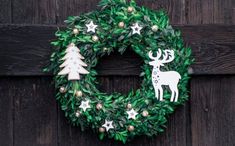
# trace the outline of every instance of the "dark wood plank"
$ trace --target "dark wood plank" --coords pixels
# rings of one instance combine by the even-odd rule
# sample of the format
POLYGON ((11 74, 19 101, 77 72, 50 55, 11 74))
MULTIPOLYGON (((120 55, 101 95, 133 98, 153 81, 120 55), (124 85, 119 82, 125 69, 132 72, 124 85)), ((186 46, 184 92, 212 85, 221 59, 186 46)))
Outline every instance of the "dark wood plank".
POLYGON ((11 0, 0 0, 0 5, 1 3, 0 8, 0 23, 11 23, 11 13, 12 15, 11 10, 11 0))
MULTIPOLYGON (((63 24, 64 20, 67 19, 68 16, 75 16, 80 14, 83 13, 92 11, 98 8, 97 5, 100 0, 58 0, 58 24, 63 24)), ((185 22, 185 0, 171 1, 160 0, 154 1, 147 0, 145 1, 141 0, 137 0, 137 3, 141 6, 145 6, 156 10, 161 9, 165 9, 168 13, 170 15, 170 19, 172 24, 184 24, 185 22)))
MULTIPOLYGON (((53 35, 56 30, 56 26, 38 26, 2 25, 0 28, 0 41, 1 45, 0 50, 0 66, 2 67, 0 71, 0 75, 48 75, 42 72, 43 67, 45 67, 49 62, 49 57, 52 50, 49 42, 54 39, 54 35, 53 35)), ((195 63, 190 71, 193 74, 235 74, 235 50, 233 49, 235 46, 235 26, 205 25, 199 26, 175 26, 182 30, 184 39, 188 45, 192 47, 193 51, 193 55, 195 58, 195 63)), ((126 73, 122 71, 130 69, 129 73, 127 75, 139 75, 139 58, 133 56, 131 63, 130 62, 130 58, 125 58, 125 60, 120 60, 118 68, 115 66, 107 66, 103 65, 98 69, 102 70, 102 75, 106 75, 110 74, 117 75, 125 75, 126 73)))
POLYGON ((66 20, 68 16, 77 16, 83 13, 89 12, 94 10, 97 9, 97 6, 100 0, 57 0, 58 5, 57 6, 58 11, 57 12, 57 23, 59 24, 63 24, 64 20, 66 20))
POLYGON ((186 5, 187 13, 186 17, 188 25, 189 24, 235 24, 233 21, 233 11, 235 4, 233 0, 209 0, 200 0, 202 1, 194 0, 186 0, 186 5))
MULTIPOLYGON (((54 27, 42 27, 20 26, 14 25, 16 26, 7 26, 1 27, 0 33, 4 36, 0 36, 1 43, 0 50, 1 62, 6 62, 0 65, 2 70, 6 70, 4 69, 5 67, 8 71, 9 70, 13 69, 15 73, 11 72, 14 74, 17 75, 24 75, 22 74, 29 75, 37 75, 36 71, 37 72, 42 72, 42 68, 47 64, 48 64, 48 59, 52 50, 51 46, 50 45, 50 41, 52 41, 54 37, 54 33, 57 29, 54 27), (18 72, 22 72, 20 74, 16 73, 18 72)), ((38 74, 39 75, 42 73, 38 74)))
POLYGON ((0 78, 0 116, 0 145, 7 146, 13 146, 13 130, 14 132, 13 125, 13 101, 14 97, 12 96, 16 93, 14 91, 10 91, 9 88, 12 88, 12 84, 9 84, 9 78, 0 78))
POLYGON ((188 26, 180 27, 178 28, 182 30, 183 38, 192 49, 194 58, 195 58, 195 62, 192 66, 192 70, 189 72, 195 75, 210 74, 234 74, 235 72, 235 49, 234 51, 235 43, 235 27, 233 26, 208 25, 206 25, 207 27, 203 25, 200 26, 188 26))
POLYGON ((55 24, 56 22, 56 0, 19 0, 12 0, 12 21, 13 23, 22 24, 20 23, 26 24, 24 23, 31 24, 55 24))
POLYGON ((99 63, 97 64, 96 69, 100 75, 139 75, 141 72, 141 67, 143 64, 144 63, 140 56, 138 56, 135 52, 130 49, 132 48, 128 48, 122 56, 119 52, 114 52, 108 56, 105 56, 101 58, 99 63))
POLYGON ((136 0, 136 1, 139 6, 145 6, 151 9, 156 10, 162 9, 166 11, 168 14, 170 18, 170 23, 173 24, 186 24, 186 0, 176 0, 178 1, 170 0, 136 0))
POLYGON ((14 146, 57 146, 57 114, 56 103, 54 95, 54 88, 52 83, 51 85, 51 78, 47 77, 43 78, 39 77, 17 78, 12 78, 8 81, 11 87, 8 91, 16 93, 14 95, 14 146))
POLYGON ((205 76, 201 77, 193 77, 191 84, 191 103, 190 101, 191 106, 192 138, 192 146, 231 146, 235 145, 234 136, 235 138, 235 115, 234 117, 235 109, 235 76, 216 76, 212 77, 205 76))

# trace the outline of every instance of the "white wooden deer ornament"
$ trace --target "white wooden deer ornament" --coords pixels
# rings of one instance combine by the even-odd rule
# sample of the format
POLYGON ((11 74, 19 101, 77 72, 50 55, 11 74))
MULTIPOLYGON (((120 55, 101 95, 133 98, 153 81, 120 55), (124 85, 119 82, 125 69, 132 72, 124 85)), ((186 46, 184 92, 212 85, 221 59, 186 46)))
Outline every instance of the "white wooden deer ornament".
POLYGON ((150 65, 153 66, 152 75, 152 82, 155 92, 155 97, 161 101, 163 101, 163 90, 162 85, 168 85, 171 91, 171 97, 170 101, 173 102, 173 101, 176 102, 178 101, 178 94, 179 96, 178 89, 178 83, 181 78, 180 74, 178 72, 174 71, 166 71, 164 72, 160 71, 160 66, 164 66, 165 63, 168 63, 174 60, 174 51, 172 50, 164 50, 164 53, 162 59, 160 60, 162 53, 162 52, 159 48, 156 57, 154 57, 152 51, 149 52, 149 58, 153 60, 154 61, 149 62, 150 65))

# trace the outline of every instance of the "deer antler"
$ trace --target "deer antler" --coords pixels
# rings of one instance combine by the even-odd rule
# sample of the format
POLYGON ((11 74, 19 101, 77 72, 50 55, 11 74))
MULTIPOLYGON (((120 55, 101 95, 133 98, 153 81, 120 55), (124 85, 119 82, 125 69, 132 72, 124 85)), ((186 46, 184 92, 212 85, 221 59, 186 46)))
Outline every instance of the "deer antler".
POLYGON ((160 49, 158 49, 157 56, 155 57, 153 57, 153 54, 151 50, 148 54, 148 55, 151 59, 156 60, 158 60, 161 56, 162 53, 160 49))
POLYGON ((153 55, 152 51, 149 51, 148 55, 150 59, 151 59, 155 60, 155 56, 154 58, 153 55))
POLYGON ((163 60, 162 58, 161 63, 168 63, 172 61, 173 61, 175 56, 174 55, 174 51, 172 50, 164 50, 163 60))

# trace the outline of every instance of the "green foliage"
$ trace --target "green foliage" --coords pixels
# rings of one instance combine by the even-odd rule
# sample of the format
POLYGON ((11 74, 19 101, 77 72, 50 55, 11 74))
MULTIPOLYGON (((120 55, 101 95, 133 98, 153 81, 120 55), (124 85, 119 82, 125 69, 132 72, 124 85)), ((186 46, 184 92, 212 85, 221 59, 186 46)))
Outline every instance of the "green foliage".
POLYGON ((184 47, 180 31, 176 31, 170 26, 168 17, 164 11, 152 11, 147 8, 137 6, 134 0, 127 2, 124 0, 102 0, 99 5, 101 7, 100 11, 96 11, 78 16, 71 16, 65 21, 68 27, 64 30, 58 30, 55 35, 59 38, 50 44, 55 45, 55 50, 51 57, 51 65, 44 71, 53 71, 55 78, 54 78, 57 91, 56 98, 60 102, 61 108, 65 113, 66 117, 68 117, 73 125, 80 125, 83 130, 92 127, 96 132, 104 123, 105 119, 113 120, 115 128, 105 133, 99 133, 99 138, 102 139, 106 136, 123 142, 124 143, 128 140, 137 135, 144 135, 151 136, 163 132, 169 114, 173 112, 176 106, 184 103, 188 98, 188 91, 187 87, 189 78, 187 71, 189 65, 192 64, 191 49, 184 47), (143 59, 145 64, 142 67, 142 71, 140 75, 144 78, 140 89, 135 92, 131 91, 128 95, 123 95, 118 93, 114 93, 110 95, 100 92, 96 87, 97 83, 96 78, 97 73, 94 69, 101 57, 109 54, 114 51, 118 51, 122 54, 127 48, 131 48, 143 59), (174 103, 169 102, 170 96, 170 92, 166 90, 164 94, 165 101, 159 102, 154 96, 154 92, 151 81, 151 68, 148 64, 149 60, 147 53, 151 50, 156 51, 158 48, 163 49, 169 48, 175 51, 175 58, 174 62, 165 65, 165 70, 176 70, 181 74, 182 78, 179 83, 179 98, 178 102, 174 103), (60 59, 65 55, 65 50, 68 44, 74 42, 80 49, 80 53, 85 57, 85 61, 88 65, 89 74, 83 76, 82 80, 76 81, 68 81, 66 76, 58 76, 59 66, 62 62, 60 59), (92 19, 98 26, 96 34, 99 38, 98 42, 92 41, 92 33, 86 33, 86 29, 85 24, 89 23, 92 19), (139 113, 136 120, 127 120, 126 107, 129 102, 132 106, 139 113), (143 28, 140 35, 131 35, 131 31, 130 27, 134 22, 139 22, 143 28), (84 112, 79 108, 81 101, 86 99, 90 100, 91 108, 84 112), (79 98, 75 97, 74 93, 79 90, 83 92, 83 96, 79 98), (156 32, 152 32, 151 27, 156 24, 160 29, 156 32), (73 28, 78 28, 81 32, 75 36, 72 32, 73 28), (101 103, 104 107, 98 111, 95 107, 97 103, 101 103), (59 88, 63 86, 67 89, 67 93, 60 93, 59 88), (133 125, 135 130, 130 133, 127 129, 128 125, 133 125), (145 110, 149 111, 149 116, 144 117, 140 114, 145 110), (119 28, 118 23, 122 21, 126 24, 124 28, 119 28), (134 8, 134 12, 126 12, 129 6, 134 8), (81 117, 76 117, 75 112, 81 111, 81 117))

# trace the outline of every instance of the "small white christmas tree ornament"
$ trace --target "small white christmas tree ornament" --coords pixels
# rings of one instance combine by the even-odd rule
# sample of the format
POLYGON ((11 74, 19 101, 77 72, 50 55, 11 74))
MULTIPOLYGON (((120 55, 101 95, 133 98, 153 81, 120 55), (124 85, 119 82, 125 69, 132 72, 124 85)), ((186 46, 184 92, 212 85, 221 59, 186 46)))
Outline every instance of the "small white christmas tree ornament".
POLYGON ((71 43, 66 50, 66 55, 60 60, 64 60, 64 61, 60 66, 60 68, 64 68, 57 74, 60 75, 68 75, 68 80, 80 80, 80 74, 86 74, 90 73, 82 66, 86 67, 88 65, 81 60, 85 58, 80 54, 80 50, 76 47, 74 43, 71 43))

